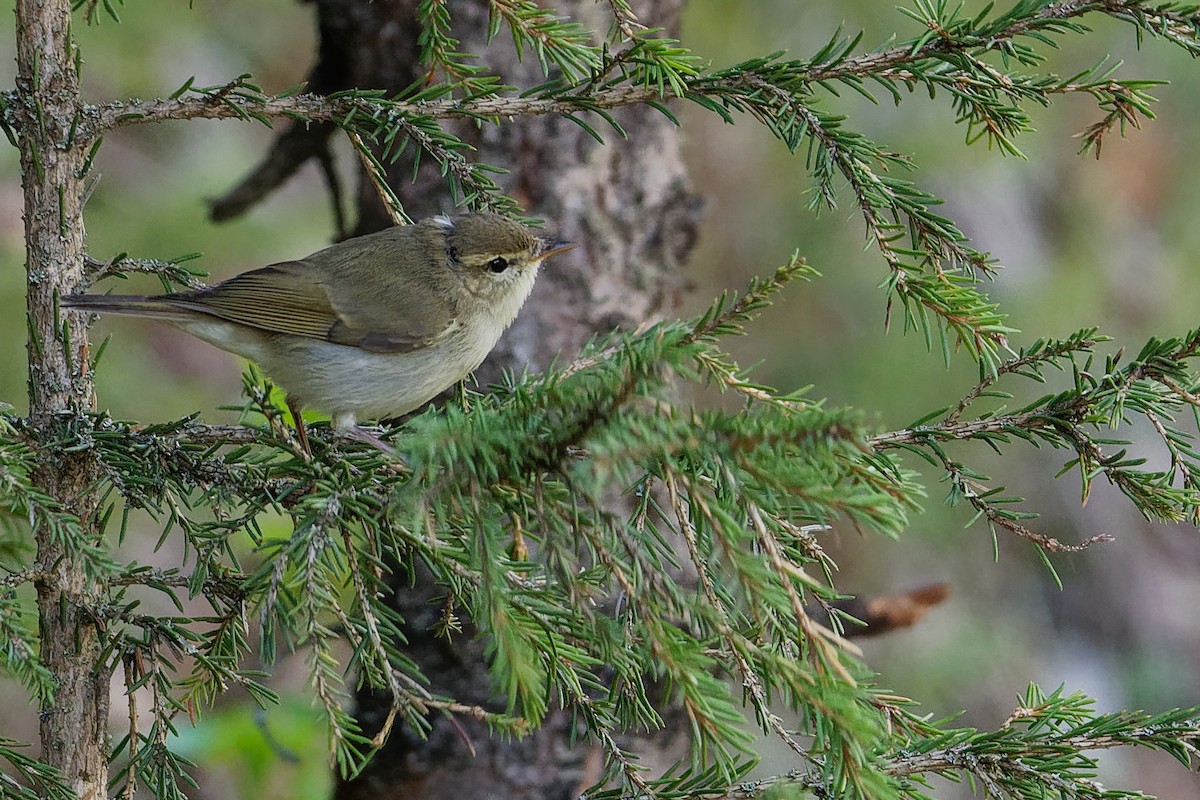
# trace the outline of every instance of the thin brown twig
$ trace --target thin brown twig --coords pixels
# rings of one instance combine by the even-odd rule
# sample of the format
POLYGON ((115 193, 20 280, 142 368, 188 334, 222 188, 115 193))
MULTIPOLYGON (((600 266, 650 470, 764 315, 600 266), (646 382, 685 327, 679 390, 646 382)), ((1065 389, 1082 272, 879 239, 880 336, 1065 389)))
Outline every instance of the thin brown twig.
POLYGON ((140 662, 135 645, 135 650, 126 653, 123 659, 123 672, 127 702, 129 728, 127 749, 128 759, 131 765, 122 794, 123 800, 134 800, 137 790, 137 783, 135 771, 132 767, 137 758, 140 744, 139 729, 139 714, 136 697, 137 685, 141 676, 135 673, 140 662))
POLYGON ((345 131, 353 144, 364 171, 371 182, 393 225, 400 226, 412 223, 399 204, 399 199, 386 183, 385 176, 381 174, 379 165, 372 160, 369 149, 360 135, 354 131, 345 131))
POLYGON ((939 454, 938 457, 947 473, 961 486, 964 496, 973 508, 991 523, 1034 543, 1049 552, 1080 552, 1096 544, 1113 541, 1114 537, 1108 534, 1099 534, 1088 538, 1077 544, 1067 544, 1054 537, 1038 533, 1001 513, 993 504, 987 501, 980 490, 984 488, 966 474, 958 464, 939 454))
MULTIPOLYGON (((379 105, 371 100, 344 97, 332 98, 310 94, 299 94, 286 97, 270 97, 266 99, 227 97, 218 102, 206 95, 175 98, 117 102, 92 107, 88 129, 94 136, 106 130, 139 123, 194 119, 244 119, 250 111, 267 119, 302 118, 312 121, 338 121, 352 114, 378 115, 379 105)), ((581 98, 488 97, 468 101, 446 100, 410 102, 388 102, 388 111, 397 117, 454 118, 458 117, 491 118, 550 115, 579 112, 581 98)), ((655 88, 623 86, 598 91, 581 100, 590 108, 609 109, 667 99, 655 88)))
POLYGON ((1160 376, 1155 379, 1176 393, 1190 405, 1200 410, 1200 396, 1194 394, 1174 380, 1167 376, 1160 376))
POLYGON ((1070 352, 1088 350, 1097 343, 1092 338, 1082 340, 1064 342, 1062 346, 1051 351, 1041 351, 1010 359, 998 365, 993 373, 985 376, 969 391, 963 397, 943 419, 943 425, 952 425, 957 424, 965 410, 987 390, 997 382, 1001 376, 1014 373, 1023 368, 1048 361, 1056 357, 1065 355, 1070 352))

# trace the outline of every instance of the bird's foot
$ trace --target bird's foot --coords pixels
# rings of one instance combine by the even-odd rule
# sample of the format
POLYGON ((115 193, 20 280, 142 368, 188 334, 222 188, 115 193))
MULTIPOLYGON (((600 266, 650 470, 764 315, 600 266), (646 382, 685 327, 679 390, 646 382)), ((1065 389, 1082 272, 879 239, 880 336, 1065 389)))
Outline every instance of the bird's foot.
POLYGON ((375 447, 386 454, 399 459, 399 453, 389 444, 369 431, 356 424, 344 429, 340 429, 338 432, 347 437, 355 439, 375 447))

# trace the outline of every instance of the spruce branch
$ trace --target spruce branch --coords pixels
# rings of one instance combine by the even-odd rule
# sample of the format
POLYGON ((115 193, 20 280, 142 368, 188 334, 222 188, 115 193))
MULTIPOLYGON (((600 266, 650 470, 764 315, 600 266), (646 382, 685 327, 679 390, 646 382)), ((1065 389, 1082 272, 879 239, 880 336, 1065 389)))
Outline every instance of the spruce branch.
POLYGON ((121 253, 105 261, 101 261, 89 256, 85 257, 86 277, 88 285, 109 278, 124 278, 131 273, 156 275, 162 281, 165 291, 180 286, 190 289, 200 288, 204 285, 199 280, 208 274, 183 265, 187 262, 196 259, 201 254, 195 253, 177 257, 166 261, 130 258, 127 254, 121 253))
POLYGON ((567 81, 572 81, 587 74, 598 66, 600 59, 600 50, 593 42, 593 33, 583 25, 557 16, 531 0, 488 0, 490 18, 489 39, 497 34, 502 23, 508 27, 519 57, 527 49, 535 55, 544 74, 550 75, 551 64, 560 70, 567 81))
MULTIPOLYGON (((850 50, 859 40, 834 40, 809 61, 795 62, 795 79, 808 88, 833 81, 890 80, 920 80, 921 74, 910 67, 950 53, 968 53, 978 67, 977 52, 995 51, 1035 64, 1041 59, 1028 45, 1016 46, 1013 42, 1023 36, 1044 44, 1056 35, 1087 30, 1073 19, 1098 12, 1129 22, 1142 34, 1164 38, 1190 51, 1200 52, 1200 14, 1190 7, 1173 4, 1154 5, 1136 0, 1101 2, 1074 1, 1049 4, 1021 4, 989 21, 983 18, 965 19, 939 5, 940 13, 950 13, 953 23, 930 21, 918 14, 932 33, 887 49, 851 57, 850 50)), ((355 109, 369 113, 372 100, 381 100, 378 93, 362 92, 327 98, 290 93, 268 96, 244 75, 224 85, 197 88, 189 80, 167 100, 118 102, 92 108, 79 133, 88 139, 107 129, 133 123, 196 118, 254 118, 264 120, 284 118, 335 122, 355 109)), ((563 90, 525 97, 494 94, 502 87, 493 87, 489 96, 392 104, 395 113, 408 116, 498 118, 534 114, 557 114, 643 104, 668 98, 664 91, 649 90, 658 80, 640 86, 600 83, 579 96, 563 90)), ((547 13, 530 4, 505 1, 491 4, 499 19, 513 21, 528 41, 556 41, 555 33, 546 33, 547 13)), ((442 2, 422 2, 423 18, 428 19, 427 60, 440 63, 451 57, 441 52, 448 47, 442 2)), ((682 76, 682 86, 690 96, 718 95, 736 88, 726 80, 730 70, 682 76)), ((1006 91, 1030 93, 1017 82, 988 67, 979 70, 1006 91)), ((1099 91, 1103 86, 1073 86, 1060 82, 1056 91, 1099 91)), ((948 76, 935 72, 931 80, 945 82, 948 76)), ((601 62, 589 56, 582 59, 597 68, 601 62)), ((572 33, 563 41, 579 44, 572 33)), ((926 4, 926 16, 935 12, 926 4)), ((628 38, 641 41, 641 34, 628 38)))
POLYGON ((30 745, 5 737, 0 737, 0 759, 7 763, 8 767, 0 772, 0 794, 20 800, 77 800, 78 796, 74 788, 67 783, 59 772, 40 759, 27 752, 22 752, 30 745))
MULTIPOLYGON (((77 442, 77 435, 85 436, 88 425, 85 419, 70 413, 63 413, 58 419, 38 427, 29 420, 16 417, 11 408, 0 407, 0 525, 19 520, 27 526, 26 531, 34 536, 44 532, 52 541, 71 547, 80 564, 91 576, 104 577, 118 570, 118 566, 107 551, 85 530, 78 517, 66 510, 61 502, 40 489, 33 483, 32 476, 39 468, 41 447, 64 448, 61 452, 74 452, 66 442, 77 442)), ((52 564, 42 563, 30 575, 46 581, 52 564)))
POLYGON ((277 628, 290 639, 293 647, 304 650, 308 657, 309 678, 328 723, 330 763, 344 775, 353 775, 364 762, 371 743, 347 709, 348 700, 340 667, 334 648, 340 636, 323 621, 328 610, 339 607, 341 577, 346 568, 344 550, 339 547, 339 537, 335 535, 339 526, 340 497, 316 495, 305 499, 310 514, 286 542, 272 544, 280 552, 278 557, 264 565, 270 572, 269 587, 261 611, 263 639, 271 636, 277 628))
POLYGON ((407 120, 461 118, 490 120, 518 116, 538 116, 575 113, 595 109, 604 110, 662 100, 662 96, 657 90, 633 86, 617 86, 600 90, 579 98, 563 93, 522 97, 498 95, 464 100, 443 99, 391 100, 383 98, 379 92, 356 90, 325 96, 306 94, 289 94, 263 98, 237 95, 227 96, 218 101, 208 95, 108 103, 94 108, 94 120, 84 132, 98 132, 134 124, 193 119, 245 119, 252 116, 269 120, 296 119, 306 122, 339 122, 352 113, 370 117, 386 111, 407 120))
POLYGON ((1023 375, 1037 382, 1044 382, 1042 370, 1046 366, 1057 366, 1060 360, 1074 353, 1090 352, 1096 344, 1111 340, 1106 336, 1099 336, 1096 327, 1079 331, 1066 339, 1058 340, 1040 339, 999 365, 994 373, 983 373, 978 383, 944 416, 942 425, 955 426, 967 408, 986 393, 1002 376, 1012 374, 1023 375))
POLYGON ((1053 537, 1038 533, 1022 524, 1019 520, 1037 518, 1034 512, 1010 510, 1007 506, 1021 502, 1021 498, 1001 496, 1004 487, 989 488, 982 483, 988 478, 949 459, 941 448, 933 448, 953 486, 949 495, 951 505, 965 499, 975 510, 977 516, 986 519, 994 534, 994 528, 999 527, 1031 542, 1047 552, 1080 552, 1095 544, 1114 540, 1113 536, 1106 534, 1095 535, 1077 544, 1066 544, 1053 537))
POLYGON ((922 774, 973 775, 986 784, 994 797, 1033 797, 1046 790, 1081 798, 1145 798, 1140 792, 1109 791, 1091 779, 1097 762, 1089 752, 1133 745, 1166 752, 1189 768, 1194 768, 1200 755, 1200 720, 1197 709, 1178 709, 1153 715, 1136 711, 1096 714, 1093 700, 1079 693, 1067 695, 1062 687, 1049 694, 1031 684, 1019 705, 1002 728, 989 733, 966 729, 943 732, 903 751, 887 766, 887 772, 898 777, 922 774))
MULTIPOLYGON (((1144 793, 1103 786, 1094 779, 1098 759, 1091 753, 1122 747, 1136 747, 1165 752, 1191 770, 1200 762, 1200 708, 1179 709, 1151 715, 1143 712, 1095 713, 1094 701, 1078 693, 1067 695, 1061 687, 1048 695, 1032 684, 1008 721, 996 731, 982 731, 971 728, 950 728, 914 716, 903 707, 911 702, 898 697, 901 705, 889 704, 904 735, 897 750, 880 756, 879 769, 892 779, 884 794, 911 800, 931 800, 926 792, 928 777, 938 775, 957 782, 968 780, 983 786, 988 798, 1020 800, 1060 795, 1085 800, 1149 800, 1144 793)), ((777 793, 803 792, 815 797, 847 797, 834 781, 817 769, 796 769, 773 776, 741 782, 700 795, 665 779, 656 788, 664 798, 712 798, 716 800, 752 800, 777 793)), ((614 792, 588 796, 610 800, 627 797, 614 792)))
POLYGON ((485 92, 494 85, 494 81, 484 75, 484 68, 473 62, 475 57, 459 51, 460 41, 452 35, 450 12, 446 0, 422 0, 415 9, 419 32, 418 43, 421 50, 421 61, 429 67, 423 83, 433 85, 437 72, 441 72, 445 79, 443 83, 459 88, 469 96, 485 92))
POLYGON ((816 63, 813 74, 814 81, 829 81, 851 76, 872 76, 912 63, 960 51, 993 50, 1027 64, 1038 64, 1042 58, 1022 38, 1045 44, 1066 33, 1082 34, 1089 30, 1076 19, 1098 13, 1132 24, 1141 36, 1161 37, 1193 54, 1200 51, 1200 10, 1195 6, 1173 3, 1154 3, 1143 0, 1072 0, 1051 3, 1017 2, 1009 10, 987 20, 991 5, 976 17, 962 16, 963 6, 919 0, 914 9, 900 8, 901 12, 921 23, 927 29, 922 35, 889 48, 853 57, 843 50, 829 48, 816 63))
POLYGON ((645 26, 639 22, 638 18, 627 0, 607 0, 613 15, 616 27, 627 40, 635 40, 640 32, 645 30, 645 26))
MULTIPOLYGON (((29 628, 25 607, 11 587, 7 586, 0 591, 0 669, 16 678, 30 695, 42 705, 51 701, 55 689, 55 678, 38 657, 35 632, 29 628)), ((20 579, 19 584, 37 578, 30 570, 7 577, 20 579)), ((0 757, 4 752, 0 748, 0 757)), ((19 585, 15 581, 12 586, 19 585)))
POLYGON ((82 8, 85 22, 89 25, 97 25, 101 20, 100 13, 101 7, 104 12, 113 22, 120 23, 121 19, 117 7, 124 6, 124 0, 72 0, 72 10, 77 11, 82 8))
MULTIPOLYGON (((352 582, 360 616, 367 634, 367 642, 355 641, 356 649, 360 654, 359 663, 371 674, 369 678, 373 684, 385 684, 391 693, 392 703, 384 722, 371 741, 371 746, 376 748, 382 747, 389 737, 397 716, 406 703, 412 705, 412 695, 402 687, 396 670, 392 668, 393 654, 380 631, 381 626, 377 610, 379 606, 377 582, 380 576, 376 574, 370 586, 363 574, 356 544, 347 530, 342 528, 343 544, 347 557, 347 566, 352 582)), ((343 631, 349 632, 355 629, 350 619, 342 614, 343 631)), ((398 631, 398 626, 391 626, 386 632, 391 635, 398 631)), ((368 554, 377 549, 377 545, 368 549, 368 554)))
POLYGON ((1151 339, 1133 361, 1121 366, 1123 351, 1106 359, 1102 373, 1093 374, 1094 346, 1109 339, 1092 327, 1061 340, 1040 340, 999 365, 994 374, 987 374, 951 408, 936 412, 908 429, 871 436, 868 445, 879 450, 898 448, 913 452, 944 470, 952 483, 951 499, 966 499, 982 517, 1051 551, 1070 551, 1112 538, 1106 535, 1095 535, 1079 545, 1068 545, 1030 530, 1020 522, 1035 515, 1006 508, 1021 499, 1001 496, 1002 488, 986 488, 986 477, 971 470, 948 454, 943 443, 977 441, 996 449, 1016 439, 1074 450, 1076 456, 1062 470, 1079 467, 1083 502, 1087 499, 1093 479, 1101 474, 1126 495, 1147 518, 1174 521, 1197 518, 1200 513, 1200 485, 1195 478, 1200 457, 1195 448, 1197 433, 1168 424, 1181 407, 1199 408, 1197 397, 1185 388, 1198 382, 1187 366, 1200 350, 1200 330, 1175 339, 1151 339), (1014 376, 1041 383, 1047 367, 1070 372, 1074 382, 1071 389, 1044 397, 1015 412, 995 411, 965 423, 961 418, 968 408, 982 397, 1010 397, 992 388, 999 379, 1014 376), (1142 460, 1128 458, 1124 449, 1108 452, 1105 445, 1123 445, 1122 441, 1100 438, 1094 431, 1125 425, 1131 412, 1145 417, 1158 434, 1171 458, 1170 470, 1149 472, 1138 469, 1142 460), (930 424, 927 419, 941 415, 941 422, 930 424), (1180 476, 1180 486, 1171 485, 1174 476, 1180 476))
MULTIPOLYGON (((728 612, 718 594, 710 560, 701 554, 695 528, 690 522, 691 512, 685 507, 673 476, 668 476, 665 482, 669 499, 677 520, 704 595, 709 605, 716 613, 716 631, 727 654, 736 664, 738 678, 749 695, 757 718, 761 725, 771 731, 802 759, 808 759, 810 755, 806 748, 784 727, 783 720, 772 710, 767 693, 753 666, 743 652, 744 641, 735 631, 728 612)), ((702 495, 693 492, 689 486, 689 494, 711 520, 711 511, 703 507, 702 495)))

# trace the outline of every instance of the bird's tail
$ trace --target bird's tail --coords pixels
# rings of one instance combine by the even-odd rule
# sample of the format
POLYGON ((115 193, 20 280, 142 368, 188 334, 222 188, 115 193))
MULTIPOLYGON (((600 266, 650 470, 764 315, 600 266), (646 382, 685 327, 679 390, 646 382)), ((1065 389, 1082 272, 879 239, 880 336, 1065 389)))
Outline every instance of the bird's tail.
POLYGON ((170 320, 186 316, 186 312, 171 297, 161 297, 130 295, 92 295, 75 294, 62 296, 60 302, 61 306, 99 313, 105 313, 170 320))

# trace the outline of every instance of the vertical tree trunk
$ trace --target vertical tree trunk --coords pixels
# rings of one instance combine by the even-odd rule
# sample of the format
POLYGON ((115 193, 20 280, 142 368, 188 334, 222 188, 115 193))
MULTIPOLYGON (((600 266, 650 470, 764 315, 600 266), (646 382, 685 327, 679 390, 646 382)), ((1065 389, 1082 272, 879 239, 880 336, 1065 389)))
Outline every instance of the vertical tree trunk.
MULTIPOLYGON (((70 34, 70 0, 17 0, 18 100, 13 112, 20 132, 20 155, 25 203, 30 418, 34 431, 42 435, 60 423, 64 413, 86 407, 93 393, 86 373, 86 334, 80 315, 59 316, 57 298, 79 284, 83 270, 82 168, 89 143, 73 140, 81 109, 75 46, 70 34)), ((86 573, 70 548, 44 524, 37 530, 38 566, 44 573, 37 583, 42 660, 57 680, 52 702, 41 710, 41 738, 44 760, 59 771, 81 798, 103 798, 107 787, 107 722, 109 678, 100 660, 100 632, 94 614, 98 592, 95 577, 86 573)), ((96 466, 89 454, 44 453, 33 483, 69 513, 85 519, 95 508, 96 466)))

